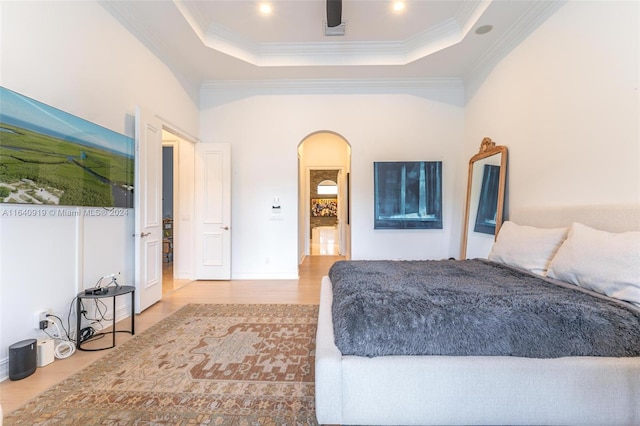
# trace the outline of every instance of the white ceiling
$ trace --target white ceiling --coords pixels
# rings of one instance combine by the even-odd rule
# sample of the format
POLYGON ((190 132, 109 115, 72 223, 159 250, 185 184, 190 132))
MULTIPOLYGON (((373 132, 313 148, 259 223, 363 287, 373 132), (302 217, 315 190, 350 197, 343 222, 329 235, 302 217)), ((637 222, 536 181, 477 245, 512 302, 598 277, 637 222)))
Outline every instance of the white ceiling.
POLYGON ((392 11, 392 0, 343 0, 342 20, 345 24, 345 36, 325 36, 326 12, 325 0, 269 0, 273 11, 267 17, 259 12, 261 1, 245 0, 192 0, 126 1, 100 0, 101 5, 146 45, 181 78, 196 86, 223 80, 257 81, 302 79, 307 80, 334 79, 348 80, 457 79, 463 81, 492 65, 556 10, 563 1, 521 0, 405 0, 405 11, 399 13, 392 11), (474 31, 485 24, 494 28, 486 34, 479 35, 474 31))

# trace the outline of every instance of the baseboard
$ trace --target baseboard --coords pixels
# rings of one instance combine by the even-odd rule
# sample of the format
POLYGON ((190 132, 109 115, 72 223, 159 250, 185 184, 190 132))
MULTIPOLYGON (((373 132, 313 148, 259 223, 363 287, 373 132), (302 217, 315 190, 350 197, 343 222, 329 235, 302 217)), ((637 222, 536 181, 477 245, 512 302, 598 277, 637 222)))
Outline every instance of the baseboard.
POLYGON ((8 357, 4 359, 0 360, 0 382, 4 381, 9 379, 9 368, 8 364, 9 362, 8 357))
POLYGON ((245 273, 235 274, 232 276, 232 280, 298 280, 299 276, 297 272, 295 273, 274 273, 270 274, 264 273, 251 273, 243 274, 245 273))
POLYGON ((122 306, 118 308, 116 314, 115 319, 116 317, 116 323, 130 317, 132 313, 132 312, 131 308, 127 305, 128 306, 122 306))

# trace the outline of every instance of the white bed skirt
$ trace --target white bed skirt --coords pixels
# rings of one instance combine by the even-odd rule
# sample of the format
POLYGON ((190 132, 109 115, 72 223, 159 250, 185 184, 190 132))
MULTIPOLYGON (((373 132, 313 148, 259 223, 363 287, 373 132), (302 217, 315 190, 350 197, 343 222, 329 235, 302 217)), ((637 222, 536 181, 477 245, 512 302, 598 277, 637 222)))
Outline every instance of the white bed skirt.
POLYGON ((332 285, 327 276, 322 281, 315 364, 317 420, 321 424, 374 425, 526 425, 542 424, 601 425, 640 425, 640 358, 606 358, 578 357, 543 359, 510 357, 396 356, 374 357, 343 356, 335 345, 331 315, 332 285))

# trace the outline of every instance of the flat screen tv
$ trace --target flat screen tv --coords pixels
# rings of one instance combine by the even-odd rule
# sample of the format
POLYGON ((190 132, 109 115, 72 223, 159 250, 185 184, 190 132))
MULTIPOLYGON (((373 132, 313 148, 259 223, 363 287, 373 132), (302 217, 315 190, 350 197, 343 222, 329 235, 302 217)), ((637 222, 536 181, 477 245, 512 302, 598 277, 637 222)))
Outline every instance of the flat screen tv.
POLYGON ((134 139, 118 133, 0 86, 0 202, 12 204, 109 207, 133 208, 134 158, 134 139))

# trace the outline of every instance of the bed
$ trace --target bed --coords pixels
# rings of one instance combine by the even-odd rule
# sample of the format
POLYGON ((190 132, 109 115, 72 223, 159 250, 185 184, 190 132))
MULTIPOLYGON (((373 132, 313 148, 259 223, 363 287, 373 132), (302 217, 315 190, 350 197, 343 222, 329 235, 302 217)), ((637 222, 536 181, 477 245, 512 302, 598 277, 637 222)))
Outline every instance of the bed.
MULTIPOLYGON (((544 355, 453 355, 447 352, 435 355, 384 354, 344 355, 335 343, 342 338, 334 334, 333 305, 333 284, 328 276, 322 279, 315 366, 317 419, 320 424, 373 425, 532 425, 536 424, 625 425, 640 425, 640 348, 634 341, 630 345, 630 355, 544 355)), ((635 285, 640 279, 640 233, 631 231, 640 231, 640 205, 547 208, 514 211, 501 230, 488 264, 498 263, 550 282, 576 288, 583 298, 591 297, 618 305, 631 315, 640 313, 640 286, 635 285), (593 280, 600 273, 615 274, 614 282, 593 280), (609 259, 604 267, 592 268, 598 264, 589 256, 609 259), (632 285, 621 288, 616 283, 632 281, 632 285)), ((460 261, 442 260, 460 265, 460 261)))

